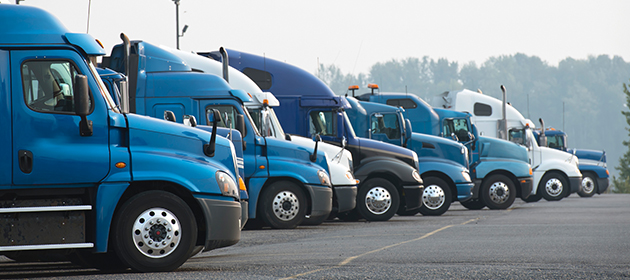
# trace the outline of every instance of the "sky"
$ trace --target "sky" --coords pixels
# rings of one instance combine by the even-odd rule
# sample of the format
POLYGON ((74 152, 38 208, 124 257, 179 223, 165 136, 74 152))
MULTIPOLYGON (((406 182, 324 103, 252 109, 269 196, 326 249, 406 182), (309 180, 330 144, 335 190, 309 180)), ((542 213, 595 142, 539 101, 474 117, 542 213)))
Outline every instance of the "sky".
MULTIPOLYGON (((367 73, 375 63, 410 57, 444 58, 464 64, 474 62, 480 65, 490 57, 520 53, 538 57, 552 65, 568 57, 579 59, 600 55, 619 56, 630 62, 630 37, 628 33, 630 2, 625 0, 565 1, 534 0, 524 1, 484 0, 471 1, 455 0, 432 1, 418 0, 407 1, 337 0, 284 0, 252 1, 238 0, 220 1, 180 0, 179 11, 180 31, 184 25, 190 26, 180 40, 180 49, 187 51, 213 51, 222 46, 287 62, 312 73, 316 72, 318 63, 336 65, 345 74, 367 73)), ((176 47, 176 6, 173 0, 23 0, 20 4, 40 7, 50 12, 60 19, 71 32, 89 33, 101 41, 109 54, 111 47, 121 42, 119 33, 124 32, 132 40, 143 40, 154 44, 176 47)), ((0 3, 15 3, 15 0, 0 0, 0 3)))

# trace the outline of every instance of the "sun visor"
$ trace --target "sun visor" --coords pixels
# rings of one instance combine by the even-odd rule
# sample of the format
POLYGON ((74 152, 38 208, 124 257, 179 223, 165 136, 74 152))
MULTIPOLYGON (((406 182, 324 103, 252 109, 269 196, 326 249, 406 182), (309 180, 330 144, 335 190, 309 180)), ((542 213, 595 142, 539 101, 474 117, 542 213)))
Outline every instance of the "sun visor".
POLYGON ((88 34, 80 33, 66 33, 65 36, 68 42, 73 45, 82 49, 86 54, 91 55, 105 55, 106 53, 103 47, 95 38, 88 34))

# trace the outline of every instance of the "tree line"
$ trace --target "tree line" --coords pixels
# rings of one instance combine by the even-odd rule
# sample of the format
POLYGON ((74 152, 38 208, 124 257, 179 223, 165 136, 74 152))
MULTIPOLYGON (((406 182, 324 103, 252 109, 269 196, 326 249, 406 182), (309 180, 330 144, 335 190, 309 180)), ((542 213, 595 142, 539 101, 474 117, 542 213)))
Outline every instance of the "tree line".
MULTIPOLYGON (((361 89, 357 93, 368 92, 367 83, 378 83, 381 92, 405 92, 415 94, 429 102, 431 98, 445 91, 454 91, 464 89, 479 90, 485 94, 501 99, 500 84, 507 88, 507 100, 526 117, 537 122, 538 118, 543 118, 547 127, 552 127, 565 131, 568 136, 568 146, 572 148, 606 150, 608 168, 612 175, 619 176, 619 171, 629 166, 619 166, 621 157, 628 148, 628 130, 625 116, 620 113, 626 111, 630 105, 625 102, 624 84, 630 77, 630 65, 619 56, 611 57, 606 55, 592 56, 585 59, 565 58, 557 66, 551 65, 537 57, 518 53, 514 55, 491 57, 479 66, 473 62, 462 64, 442 58, 436 60, 428 57, 397 59, 374 64, 367 73, 361 73, 356 75, 344 74, 337 66, 320 64, 317 74, 335 93, 342 95, 346 93, 349 85, 359 85, 361 89)), ((618 185, 623 178, 615 178, 618 185)))

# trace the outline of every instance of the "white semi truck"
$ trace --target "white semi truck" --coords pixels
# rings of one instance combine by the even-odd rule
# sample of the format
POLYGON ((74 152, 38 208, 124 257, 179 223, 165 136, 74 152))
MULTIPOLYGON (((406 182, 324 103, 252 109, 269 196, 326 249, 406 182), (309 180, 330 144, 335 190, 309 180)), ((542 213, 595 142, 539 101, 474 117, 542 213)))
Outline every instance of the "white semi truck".
MULTIPOLYGON (((505 101, 505 89, 502 85, 503 95, 503 101, 481 93, 468 90, 445 92, 432 100, 432 106, 447 109, 472 113, 471 121, 476 125, 479 135, 510 140, 526 147, 529 155, 529 160, 533 170, 534 184, 531 195, 524 201, 533 202, 544 198, 549 201, 562 199, 572 193, 580 191, 582 186, 581 181, 582 175, 579 170, 577 157, 572 154, 558 150, 539 146, 532 131, 536 127, 532 121, 523 117, 521 113, 505 101)), ((541 122, 544 130, 544 124, 541 118, 541 122)))

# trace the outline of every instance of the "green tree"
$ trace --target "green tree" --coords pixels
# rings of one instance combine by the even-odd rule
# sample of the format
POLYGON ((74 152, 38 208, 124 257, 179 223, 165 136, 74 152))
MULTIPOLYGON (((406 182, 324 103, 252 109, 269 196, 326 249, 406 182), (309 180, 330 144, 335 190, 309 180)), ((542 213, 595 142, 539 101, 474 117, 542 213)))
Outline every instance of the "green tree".
MULTIPOLYGON (((618 193, 630 193, 630 141, 623 141, 623 145, 629 147, 625 154, 621 157, 619 161, 619 166, 615 167, 619 172, 619 177, 613 176, 613 183, 614 187, 613 192, 618 193)), ((630 92, 626 84, 624 82, 623 86, 626 97, 626 104, 627 108, 630 107, 630 92)), ((622 111, 621 113, 625 116, 627 124, 630 126, 630 111, 622 111)), ((630 137, 630 128, 625 128, 629 133, 630 137)))

